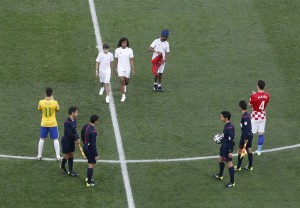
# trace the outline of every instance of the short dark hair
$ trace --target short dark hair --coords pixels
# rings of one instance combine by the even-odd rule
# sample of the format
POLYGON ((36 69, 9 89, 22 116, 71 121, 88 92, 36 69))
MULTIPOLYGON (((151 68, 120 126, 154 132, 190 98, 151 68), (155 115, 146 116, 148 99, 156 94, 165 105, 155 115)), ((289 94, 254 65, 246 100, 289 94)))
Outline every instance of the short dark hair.
POLYGON ((222 111, 221 114, 223 117, 228 119, 229 121, 231 117, 231 113, 227 111, 222 111))
POLYGON ((90 118, 90 122, 92 123, 96 123, 94 122, 98 121, 99 118, 98 115, 91 115, 90 118))
POLYGON ((105 43, 103 45, 103 49, 109 49, 109 45, 105 43))
POLYGON ((262 80, 258 80, 258 84, 257 84, 260 89, 263 90, 264 90, 265 86, 265 82, 262 80))
POLYGON ((247 108, 247 102, 243 100, 239 102, 239 106, 242 110, 246 110, 247 108))
POLYGON ((70 115, 74 112, 75 112, 79 109, 76 107, 70 107, 68 110, 69 115, 70 115))
POLYGON ((48 98, 49 97, 51 96, 53 92, 52 88, 48 87, 47 87, 45 91, 48 98))
POLYGON ((127 41, 127 47, 129 47, 129 42, 127 38, 126 37, 122 37, 119 41, 117 45, 119 47, 123 46, 122 45, 122 42, 127 41))

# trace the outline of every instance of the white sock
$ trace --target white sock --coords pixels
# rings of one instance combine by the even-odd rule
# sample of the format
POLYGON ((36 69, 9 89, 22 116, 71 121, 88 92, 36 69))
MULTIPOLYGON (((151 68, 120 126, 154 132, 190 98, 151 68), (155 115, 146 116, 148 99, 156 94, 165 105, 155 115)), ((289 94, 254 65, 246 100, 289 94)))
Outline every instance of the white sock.
POLYGON ((160 85, 162 84, 158 84, 158 87, 162 86, 160 85))
POLYGON ((42 155, 44 144, 44 139, 40 138, 38 146, 38 156, 36 157, 42 157, 42 155))
POLYGON ((54 139, 54 146, 56 154, 56 158, 60 158, 60 149, 59 140, 58 139, 54 139))

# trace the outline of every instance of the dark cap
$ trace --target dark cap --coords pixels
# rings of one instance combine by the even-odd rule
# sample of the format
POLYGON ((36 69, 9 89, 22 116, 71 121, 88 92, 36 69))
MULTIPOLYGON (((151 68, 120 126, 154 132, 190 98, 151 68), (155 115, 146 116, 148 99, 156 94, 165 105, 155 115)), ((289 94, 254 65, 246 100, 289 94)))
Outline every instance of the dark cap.
POLYGON ((166 38, 168 38, 169 34, 169 30, 167 29, 163 29, 161 32, 161 37, 166 38))

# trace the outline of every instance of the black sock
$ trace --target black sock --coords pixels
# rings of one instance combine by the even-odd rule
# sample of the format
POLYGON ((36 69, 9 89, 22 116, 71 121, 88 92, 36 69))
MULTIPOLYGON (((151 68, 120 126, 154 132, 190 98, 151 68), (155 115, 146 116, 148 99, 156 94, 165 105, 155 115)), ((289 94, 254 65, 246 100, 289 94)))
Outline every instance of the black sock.
POLYGON ((67 161, 67 159, 63 158, 61 163, 61 167, 64 169, 65 169, 65 165, 67 161))
POLYGON ((219 162, 220 172, 219 173, 219 177, 222 177, 223 175, 224 168, 225 166, 224 162, 219 162))
POLYGON ((93 168, 88 168, 87 171, 87 175, 88 181, 87 181, 90 185, 91 181, 93 174, 93 168))
POLYGON ((241 157, 241 154, 238 154, 238 161, 237 168, 239 169, 240 168, 242 163, 243 157, 241 157))
POLYGON ((233 185, 234 181, 234 168, 232 167, 230 168, 229 169, 230 179, 230 183, 232 183, 233 185))
POLYGON ((248 153, 248 159, 249 163, 248 166, 250 169, 253 165, 253 154, 252 153, 248 153))
POLYGON ((69 168, 69 172, 73 172, 73 158, 69 158, 68 162, 69 168))

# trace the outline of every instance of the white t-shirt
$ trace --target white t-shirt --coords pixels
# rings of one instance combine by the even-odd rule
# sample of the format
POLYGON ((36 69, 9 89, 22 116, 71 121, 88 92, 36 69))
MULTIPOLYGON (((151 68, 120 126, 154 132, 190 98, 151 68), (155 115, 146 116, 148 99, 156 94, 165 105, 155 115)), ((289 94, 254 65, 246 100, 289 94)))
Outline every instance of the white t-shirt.
POLYGON ((121 47, 120 47, 115 50, 115 58, 119 59, 118 60, 118 67, 117 65, 118 70, 126 71, 130 71, 131 69, 130 62, 130 58, 133 58, 133 51, 132 49, 127 47, 124 49, 121 47))
POLYGON ((110 52, 109 51, 106 55, 103 51, 99 53, 96 59, 96 62, 100 62, 99 70, 100 74, 102 72, 110 71, 111 70, 110 65, 111 63, 114 59, 113 54, 110 52))
MULTIPOLYGON (((165 54, 168 52, 170 52, 169 43, 166 41, 161 41, 159 37, 158 39, 155 39, 150 46, 152 48, 156 51, 158 51, 162 53, 163 57, 164 58, 165 58, 165 54)), ((158 57, 158 54, 154 52, 152 58, 153 60, 157 55, 158 57)))

